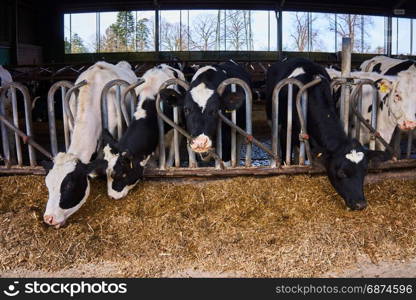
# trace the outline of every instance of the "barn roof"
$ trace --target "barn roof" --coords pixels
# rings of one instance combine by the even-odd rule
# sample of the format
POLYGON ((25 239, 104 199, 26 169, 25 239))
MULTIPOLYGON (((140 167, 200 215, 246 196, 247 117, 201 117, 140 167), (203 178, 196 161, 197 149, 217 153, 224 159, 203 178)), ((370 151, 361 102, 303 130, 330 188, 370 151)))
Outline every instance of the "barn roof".
MULTIPOLYGON (((69 11, 103 11, 127 9, 153 9, 157 7, 161 9, 251 9, 263 10, 268 9, 273 10, 277 9, 303 11, 322 12, 363 14, 404 17, 416 17, 416 1, 408 0, 345 0, 337 1, 321 0, 317 1, 305 0, 281 0, 277 1, 265 0, 201 0, 197 1, 193 0, 123 0, 119 1, 113 0, 48 0, 43 2, 45 6, 52 6, 60 10, 69 11)), ((38 3, 40 1, 30 0, 38 3)))

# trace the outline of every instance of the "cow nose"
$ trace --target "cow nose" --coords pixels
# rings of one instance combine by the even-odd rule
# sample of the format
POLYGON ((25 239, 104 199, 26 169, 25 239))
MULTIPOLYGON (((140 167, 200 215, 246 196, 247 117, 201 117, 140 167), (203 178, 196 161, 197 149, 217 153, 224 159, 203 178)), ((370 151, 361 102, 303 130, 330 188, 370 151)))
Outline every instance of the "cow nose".
POLYGON ((54 217, 50 215, 45 215, 44 218, 44 222, 49 225, 54 225, 54 217))
POLYGON ((209 137, 205 135, 199 135, 199 136, 193 139, 190 144, 191 149, 196 152, 205 152, 209 150, 211 148, 212 144, 212 143, 209 137))
POLYGON ((403 122, 401 128, 403 130, 413 130, 416 126, 416 122, 412 121, 407 121, 407 120, 403 122))
POLYGON ((368 203, 363 201, 361 202, 354 203, 354 204, 352 208, 354 210, 364 210, 362 209, 366 208, 367 204, 368 203))

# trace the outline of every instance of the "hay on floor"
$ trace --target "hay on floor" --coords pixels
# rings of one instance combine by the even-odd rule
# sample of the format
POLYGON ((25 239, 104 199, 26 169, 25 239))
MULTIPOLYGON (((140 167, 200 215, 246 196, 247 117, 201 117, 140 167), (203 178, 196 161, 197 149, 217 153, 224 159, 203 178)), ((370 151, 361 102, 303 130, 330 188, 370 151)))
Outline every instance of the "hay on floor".
POLYGON ((107 262, 116 263, 120 268, 115 276, 159 276, 187 269, 232 273, 244 276, 274 277, 285 276, 319 276, 330 271, 334 272, 351 266, 362 257, 368 257, 375 263, 381 260, 406 259, 416 257, 416 181, 388 180, 366 186, 365 193, 370 205, 365 211, 355 212, 347 210, 342 199, 336 194, 325 177, 285 176, 262 178, 247 177, 201 182, 161 182, 147 181, 137 186, 124 200, 111 200, 106 196, 105 182, 97 180, 93 182, 90 196, 86 204, 68 220, 68 224, 59 230, 49 227, 41 221, 48 193, 42 176, 0 177, 0 271, 22 268, 32 270, 54 271, 75 268, 84 264, 107 262))

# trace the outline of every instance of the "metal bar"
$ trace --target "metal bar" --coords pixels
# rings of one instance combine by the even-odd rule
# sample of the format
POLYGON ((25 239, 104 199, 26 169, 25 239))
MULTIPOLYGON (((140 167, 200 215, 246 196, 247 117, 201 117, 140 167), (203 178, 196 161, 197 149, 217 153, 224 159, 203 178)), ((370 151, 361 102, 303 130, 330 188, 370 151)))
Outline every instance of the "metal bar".
MULTIPOLYGON (((16 93, 16 89, 12 86, 9 87, 9 88, 11 92, 12 106, 13 123, 16 128, 19 128, 19 120, 17 104, 16 93)), ((18 135, 16 132, 14 133, 15 137, 16 153, 17 157, 17 161, 19 166, 22 166, 23 162, 22 151, 20 140, 18 135)))
MULTIPOLYGON (((251 138, 252 134, 252 93, 251 89, 246 82, 240 79, 236 78, 228 78, 221 83, 217 88, 217 92, 220 96, 224 93, 225 89, 230 84, 232 92, 236 90, 236 85, 239 85, 244 91, 245 95, 245 99, 246 119, 246 132, 251 138)), ((247 143, 246 148, 246 157, 245 166, 251 166, 252 147, 251 143, 247 143)), ((218 143, 217 145, 218 148, 218 143)), ((218 142, 218 138, 217 141, 218 142)))
MULTIPOLYGON (((164 128, 164 124, 162 118, 158 118, 159 139, 159 169, 163 170, 166 169, 166 159, 165 144, 164 137, 165 133, 164 128)), ((161 113, 163 113, 163 102, 158 105, 157 103, 156 108, 160 110, 161 113)))
MULTIPOLYGON (((350 77, 351 73, 351 55, 352 49, 351 38, 344 37, 342 40, 342 60, 341 75, 344 79, 350 77)), ((345 132, 348 136, 349 122, 349 113, 350 91, 349 86, 344 85, 342 91, 343 96, 340 98, 343 100, 341 104, 341 119, 343 123, 345 132)))
MULTIPOLYGON (((303 117, 306 123, 307 123, 307 113, 308 97, 307 93, 305 93, 301 96, 302 98, 301 102, 302 107, 302 111, 303 117)), ((300 146, 299 159, 299 163, 300 165, 304 165, 305 163, 305 142, 303 141, 301 141, 300 146)))
POLYGON ((123 134, 123 122, 121 116, 121 89, 120 85, 116 85, 115 89, 116 91, 116 100, 115 104, 117 117, 117 136, 118 140, 120 140, 123 134))
POLYGON ((66 88, 63 86, 61 86, 61 100, 63 112, 63 117, 64 133, 65 147, 66 151, 68 151, 70 143, 70 134, 68 125, 68 115, 66 112, 65 104, 64 106, 66 92, 66 88))
POLYGON ((293 115, 293 84, 289 84, 288 86, 287 103, 288 103, 287 110, 287 122, 286 143, 286 156, 285 161, 286 165, 291 165, 291 158, 292 152, 291 154, 292 144, 292 135, 293 115))
POLYGON ((301 127, 299 138, 302 143, 302 141, 304 142, 307 155, 308 159, 309 160, 312 165, 313 163, 313 158, 309 142, 309 138, 307 132, 307 125, 306 121, 303 117, 302 109, 301 104, 301 96, 305 93, 307 89, 312 87, 320 83, 323 80, 319 77, 316 77, 314 80, 304 85, 300 88, 296 98, 296 106, 299 120, 301 127))
MULTIPOLYGON (((233 126, 231 129, 231 165, 232 167, 236 167, 237 163, 236 158, 237 160, 237 151, 239 151, 237 148, 236 134, 236 130, 233 126)), ((233 110, 231 114, 231 119, 234 124, 237 124, 236 110, 233 110)))
MULTIPOLYGON (((179 136, 178 132, 176 128, 174 128, 173 144, 174 150, 175 163, 175 167, 180 167, 180 157, 179 140, 179 136)), ((174 107, 173 110, 174 123, 179 124, 179 116, 178 107, 174 107)))
MULTIPOLYGON (((58 81, 51 86, 48 92, 48 97, 47 101, 48 105, 48 119, 49 131, 51 146, 51 151, 54 156, 58 153, 58 148, 56 128, 56 124, 54 104, 54 96, 58 88, 63 87, 66 89, 69 89, 73 87, 72 83, 68 81, 58 81)), ((67 114, 63 114, 64 124, 64 130, 68 130, 64 123, 68 123, 67 114)), ((62 95, 63 112, 64 112, 65 107, 64 103, 65 99, 65 95, 62 95)), ((66 146, 67 148, 67 141, 66 146)), ((68 136, 69 139, 69 133, 68 136)))
MULTIPOLYGON (((354 138, 361 142, 360 138, 361 134, 361 124, 357 116, 355 114, 354 117, 355 133, 354 138)), ((363 86, 362 86, 358 94, 357 93, 358 99, 357 107, 356 108, 359 113, 362 114, 362 100, 363 90, 363 86)))
MULTIPOLYGON (((207 168, 188 169, 188 168, 169 170, 162 170, 149 168, 145 168, 144 173, 144 177, 149 178, 193 178, 198 178, 244 176, 270 176, 287 175, 310 174, 325 174, 326 170, 322 167, 302 166, 283 166, 280 168, 253 167, 230 168, 223 170, 219 170, 211 167, 207 168)), ((389 161, 380 163, 377 167, 369 166, 366 181, 371 178, 378 177, 382 179, 391 178, 414 178, 415 174, 414 169, 416 166, 416 159, 410 159, 408 160, 402 160, 393 162, 389 161)), ((46 170, 42 167, 12 167, 8 168, 4 166, 0 166, 0 174, 27 174, 46 175, 46 170)))
MULTIPOLYGON (((8 132, 6 126, 1 122, 0 121, 1 129, 2 143, 3 147, 3 151, 7 165, 9 164, 11 160, 10 145, 9 146, 8 132)), ((2 87, 0 87, 0 114, 6 116, 5 102, 6 100, 6 93, 4 92, 2 87)))
MULTIPOLYGON (((65 112, 68 117, 68 124, 70 125, 71 131, 73 130, 74 126, 74 117, 70 108, 69 102, 70 100, 70 98, 74 92, 78 90, 83 86, 87 84, 87 82, 88 81, 84 80, 76 84, 68 90, 65 96, 65 100, 63 104, 64 104, 65 108, 65 112)), ((74 100, 77 101, 77 100, 78 99, 74 100)))
POLYGON ((219 119, 217 125, 217 131, 216 150, 218 155, 220 159, 215 161, 215 165, 217 169, 220 169, 220 163, 222 160, 223 155, 222 146, 222 123, 221 119, 219 119))
POLYGON ((108 94, 111 89, 116 85, 115 98, 116 103, 113 103, 114 107, 115 107, 118 138, 121 138, 122 133, 123 133, 122 129, 122 125, 123 121, 122 120, 121 105, 120 103, 122 99, 121 96, 121 86, 131 87, 131 83, 121 79, 115 79, 106 83, 103 88, 101 94, 101 107, 102 129, 106 128, 114 135, 113 128, 109 128, 108 117, 108 94))
MULTIPOLYGON (((371 125, 373 128, 377 129, 377 122, 378 102, 378 91, 374 85, 371 85, 372 89, 372 108, 373 108, 371 112, 371 125)), ((376 143, 375 136, 372 134, 370 138, 370 144, 369 146, 370 150, 375 150, 376 146, 376 143)))
POLYGON ((374 86, 374 81, 367 79, 362 79, 357 85, 354 89, 351 94, 351 98, 350 107, 352 111, 353 115, 354 113, 360 121, 370 132, 370 134, 374 134, 375 138, 379 140, 387 150, 397 157, 398 157, 398 153, 395 153, 394 149, 382 138, 375 128, 370 125, 365 119, 357 110, 356 105, 357 94, 360 89, 361 89, 362 85, 367 84, 374 86))
POLYGON ((138 92, 137 95, 135 89, 142 84, 146 81, 140 78, 136 82, 128 86, 122 93, 122 97, 121 108, 123 115, 125 121, 127 126, 130 126, 130 120, 134 119, 134 115, 136 108, 138 98, 141 90, 140 87, 138 88, 138 92), (130 92, 131 97, 130 100, 130 111, 131 115, 129 118, 128 113, 126 107, 127 100, 127 96, 130 92))
POLYGON ((52 155, 41 146, 34 141, 31 137, 25 134, 25 133, 8 121, 6 117, 0 114, 0 121, 6 125, 6 126, 12 130, 19 136, 23 139, 25 143, 29 143, 30 144, 40 152, 46 156, 51 159, 53 159, 52 155))
MULTIPOLYGON (((158 114, 159 130, 163 124, 163 121, 167 123, 174 128, 178 130, 179 133, 186 137, 187 141, 190 163, 189 163, 191 167, 196 166, 195 156, 189 152, 191 150, 189 146, 189 141, 193 139, 189 133, 188 133, 182 128, 177 124, 168 118, 163 112, 161 105, 161 101, 160 94, 158 93, 156 100, 156 109, 158 114)), ((183 87, 186 90, 190 89, 188 83, 177 78, 173 78, 168 80, 161 85, 159 89, 159 92, 162 90, 171 85, 177 84, 183 87)), ((209 155, 215 159, 220 160, 219 156, 215 152, 213 149, 209 151, 209 155)), ((222 161, 220 163, 221 168, 224 168, 222 161)))

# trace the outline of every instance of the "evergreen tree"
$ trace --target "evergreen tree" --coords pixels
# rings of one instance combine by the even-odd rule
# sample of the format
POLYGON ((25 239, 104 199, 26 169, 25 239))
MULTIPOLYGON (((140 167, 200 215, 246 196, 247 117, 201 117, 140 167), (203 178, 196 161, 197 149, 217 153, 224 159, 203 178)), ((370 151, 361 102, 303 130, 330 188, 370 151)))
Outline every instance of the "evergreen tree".
POLYGON ((70 47, 71 45, 70 51, 71 49, 70 53, 85 53, 89 52, 87 48, 86 48, 82 39, 77 33, 74 33, 72 37, 70 47))

